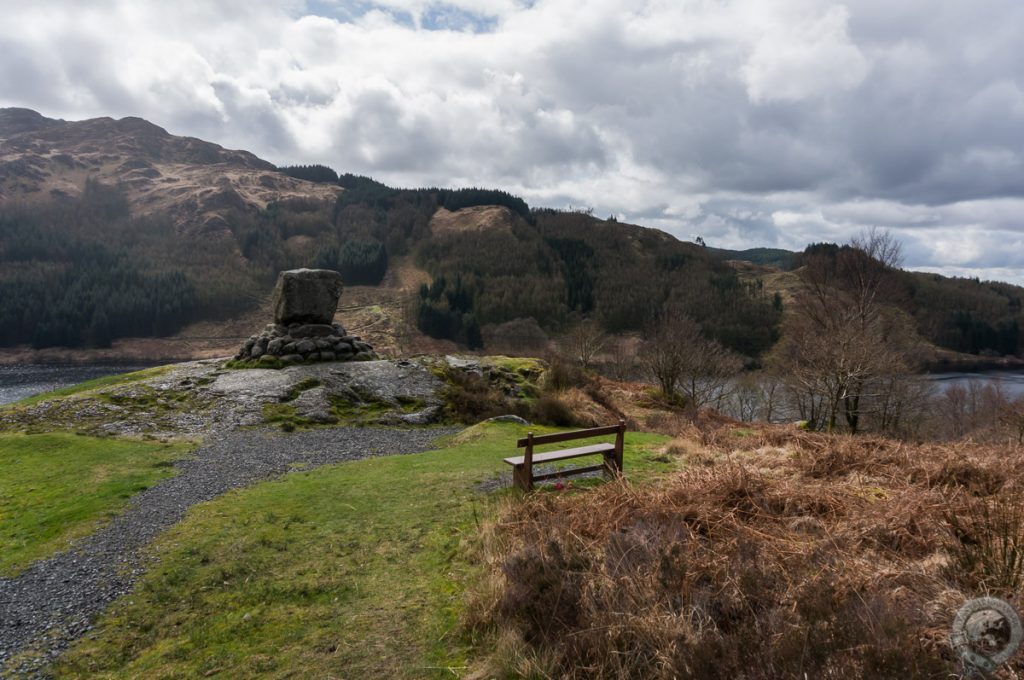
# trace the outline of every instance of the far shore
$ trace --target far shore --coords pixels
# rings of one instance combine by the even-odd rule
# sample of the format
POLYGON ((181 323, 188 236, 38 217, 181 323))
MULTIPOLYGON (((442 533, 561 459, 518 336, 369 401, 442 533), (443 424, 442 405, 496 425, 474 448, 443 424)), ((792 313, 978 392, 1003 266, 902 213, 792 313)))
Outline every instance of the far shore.
MULTIPOLYGON (((55 364, 72 365, 134 364, 143 365, 154 365, 206 359, 231 357, 246 337, 237 337, 179 337, 168 338, 128 338, 117 340, 108 348, 67 348, 63 347, 39 349, 26 345, 0 349, 0 366, 23 364, 51 365, 55 364)), ((1015 356, 989 357, 957 353, 945 350, 933 350, 921 366, 920 374, 960 373, 983 373, 997 371, 1024 371, 1024 358, 1015 356)))
POLYGON ((30 346, 19 346, 0 349, 0 365, 33 364, 95 365, 110 364, 163 364, 213 358, 226 358, 232 356, 245 337, 233 338, 129 338, 115 341, 110 348, 68 348, 62 347, 35 349, 30 346))

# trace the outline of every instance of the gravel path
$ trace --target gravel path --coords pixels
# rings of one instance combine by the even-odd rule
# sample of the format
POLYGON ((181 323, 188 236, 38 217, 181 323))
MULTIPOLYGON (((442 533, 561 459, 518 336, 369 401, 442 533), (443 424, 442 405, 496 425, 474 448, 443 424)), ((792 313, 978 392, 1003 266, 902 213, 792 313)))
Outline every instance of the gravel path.
POLYGON ((76 542, 68 551, 38 562, 13 579, 0 579, 0 670, 13 657, 28 649, 33 652, 11 671, 21 677, 40 677, 40 669, 90 628, 93 620, 116 598, 129 592, 143 569, 141 550, 158 534, 181 520, 190 506, 211 499, 227 491, 287 472, 297 463, 305 464, 306 468, 376 456, 416 452, 428 449, 435 438, 458 431, 452 428, 408 430, 365 428, 332 428, 286 434, 264 430, 234 431, 212 436, 190 459, 177 462, 178 474, 135 496, 124 513, 93 535, 76 542))

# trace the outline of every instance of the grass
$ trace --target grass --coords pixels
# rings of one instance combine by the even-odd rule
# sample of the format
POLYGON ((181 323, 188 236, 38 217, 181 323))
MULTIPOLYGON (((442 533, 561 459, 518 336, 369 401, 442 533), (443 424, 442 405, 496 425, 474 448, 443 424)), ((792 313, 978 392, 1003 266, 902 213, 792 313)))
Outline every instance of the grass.
POLYGON ((31 396, 10 404, 15 407, 24 406, 31 406, 41 402, 64 398, 75 395, 121 384, 134 382, 158 376, 163 374, 170 370, 171 366, 160 366, 133 372, 101 377, 59 389, 31 396))
MULTIPOLYGON (((479 493, 474 486, 506 468, 500 459, 515 451, 514 442, 527 428, 499 423, 476 426, 449 442, 446 448, 421 454, 369 459, 290 475, 221 497, 192 509, 184 521, 163 535, 153 547, 157 560, 132 595, 118 601, 100 622, 97 634, 76 644, 54 669, 58 677, 145 678, 217 677, 224 678, 281 677, 450 678, 467 664, 468 642, 458 634, 465 581, 478 569, 465 558, 465 543, 475 537, 482 519, 495 514, 497 502, 513 492, 479 493)), ((671 467, 652 460, 664 437, 631 433, 627 434, 626 469, 629 476, 641 479, 671 467)))
POLYGON ((0 435, 0 575, 12 576, 31 562, 45 557, 65 547, 70 539, 87 534, 100 522, 113 516, 121 510, 131 496, 174 472, 170 462, 187 452, 189 445, 121 440, 54 433, 34 435, 0 435))

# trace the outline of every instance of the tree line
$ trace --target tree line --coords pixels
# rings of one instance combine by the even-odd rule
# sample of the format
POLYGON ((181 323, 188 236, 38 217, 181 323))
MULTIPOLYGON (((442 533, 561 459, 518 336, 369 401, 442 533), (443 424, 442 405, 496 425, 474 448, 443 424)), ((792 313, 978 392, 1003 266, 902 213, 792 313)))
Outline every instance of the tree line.
POLYGON ((31 344, 35 347, 105 347, 118 337, 168 335, 198 317, 198 297, 193 282, 180 270, 145 271, 125 253, 93 241, 70 237, 68 227, 76 223, 86 234, 95 226, 88 223, 96 219, 126 219, 119 208, 99 206, 91 201, 97 192, 93 186, 84 196, 79 210, 65 205, 61 212, 63 229, 57 230, 38 213, 10 212, 0 215, 0 261, 6 274, 0 281, 0 345, 31 344))

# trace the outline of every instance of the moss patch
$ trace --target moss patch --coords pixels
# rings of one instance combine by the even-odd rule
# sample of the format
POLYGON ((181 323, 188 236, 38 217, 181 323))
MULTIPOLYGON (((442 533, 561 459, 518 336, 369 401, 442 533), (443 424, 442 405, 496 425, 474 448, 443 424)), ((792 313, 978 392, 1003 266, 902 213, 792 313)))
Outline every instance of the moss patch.
POLYGON ((292 388, 283 401, 293 401, 299 397, 302 392, 321 386, 322 382, 316 378, 308 377, 303 379, 292 388))

